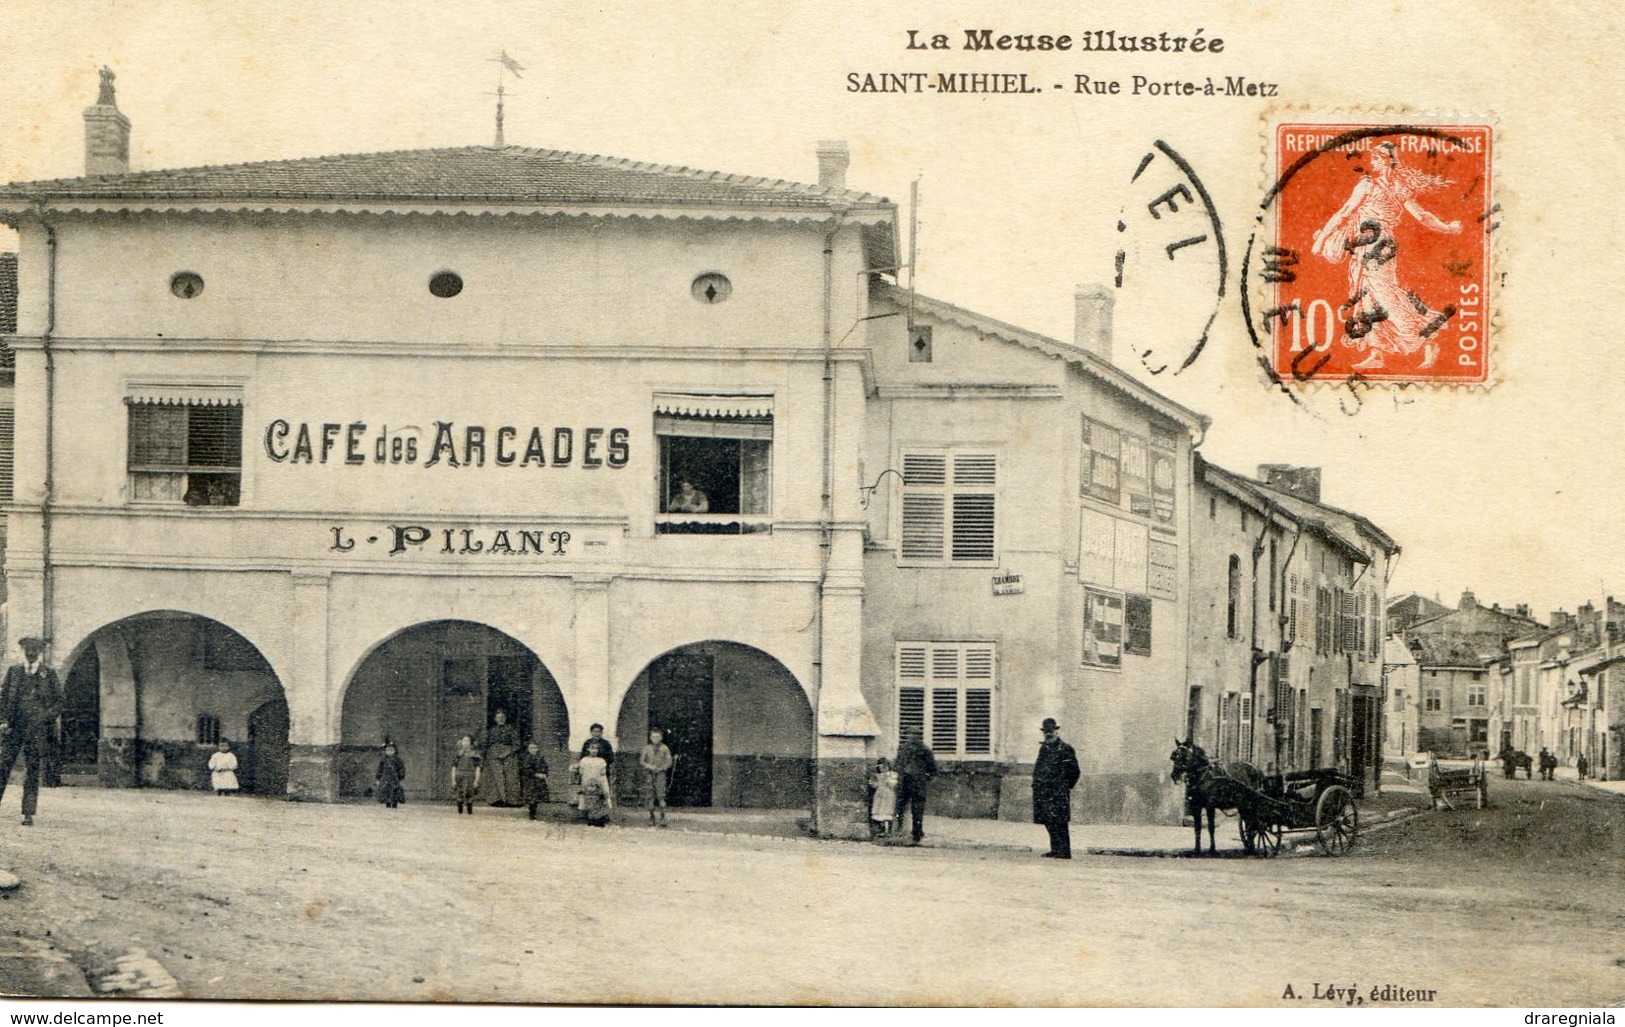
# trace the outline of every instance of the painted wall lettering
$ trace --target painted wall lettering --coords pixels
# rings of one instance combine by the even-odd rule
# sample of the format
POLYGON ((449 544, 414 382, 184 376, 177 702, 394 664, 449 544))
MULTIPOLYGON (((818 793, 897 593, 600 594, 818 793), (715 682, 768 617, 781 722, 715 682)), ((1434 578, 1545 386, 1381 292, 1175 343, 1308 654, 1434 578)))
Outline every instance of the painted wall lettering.
POLYGON ((503 425, 494 427, 431 419, 428 430, 416 425, 374 427, 367 422, 295 422, 279 417, 266 423, 263 438, 265 455, 273 462, 295 464, 330 463, 357 466, 375 464, 457 467, 565 467, 577 464, 583 468, 626 468, 632 459, 629 428, 589 426, 583 428, 503 425))

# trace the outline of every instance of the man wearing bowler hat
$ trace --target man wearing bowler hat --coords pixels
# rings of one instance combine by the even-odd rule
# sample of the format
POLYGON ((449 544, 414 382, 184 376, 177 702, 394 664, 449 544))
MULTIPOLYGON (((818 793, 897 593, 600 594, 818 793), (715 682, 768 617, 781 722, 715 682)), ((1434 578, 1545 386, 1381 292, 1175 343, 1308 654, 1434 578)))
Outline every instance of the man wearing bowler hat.
POLYGON ((30 636, 19 640, 26 660, 9 668, 0 687, 0 798, 19 754, 25 760, 25 778, 22 802, 23 826, 31 825, 37 808, 40 777, 50 752, 54 729, 63 707, 63 693, 54 670, 45 664, 42 656, 47 644, 41 638, 30 636))
POLYGON ((1071 859, 1070 834, 1070 792, 1080 778, 1080 770, 1073 747, 1060 738, 1058 725, 1054 718, 1045 718, 1040 726, 1044 737, 1035 763, 1032 782, 1033 806, 1033 821, 1045 825, 1050 837, 1050 850, 1042 855, 1046 858, 1071 859))

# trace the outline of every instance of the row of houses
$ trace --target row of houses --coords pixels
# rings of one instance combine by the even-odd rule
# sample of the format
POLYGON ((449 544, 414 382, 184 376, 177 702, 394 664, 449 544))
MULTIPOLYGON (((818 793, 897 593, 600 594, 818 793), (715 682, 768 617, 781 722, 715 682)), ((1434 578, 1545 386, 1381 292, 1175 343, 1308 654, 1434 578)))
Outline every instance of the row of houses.
POLYGON ((1113 362, 1110 292, 1080 289, 1074 340, 1057 340, 900 287, 897 206, 846 185, 846 145, 819 143, 815 185, 516 146, 475 146, 161 171, 128 168, 129 128, 108 79, 85 117, 87 175, 0 186, 0 220, 18 232, 14 299, 5 397, 17 429, 5 476, 7 639, 46 634, 68 685, 64 748, 70 771, 110 786, 198 787, 217 739, 236 743, 251 790, 325 802, 363 794, 385 737, 405 758, 409 793, 435 796, 461 733, 480 737, 501 709, 560 771, 598 723, 626 757, 656 725, 680 755, 671 790, 678 805, 806 807, 823 833, 862 832, 865 768, 919 728, 943 765, 932 806, 957 815, 1025 817, 1041 719, 1059 718, 1084 767, 1074 801, 1080 818, 1143 821, 1179 816, 1166 756, 1176 735, 1273 769, 1335 764, 1367 774, 1381 749, 1385 584, 1399 545, 1367 519, 1320 502, 1318 471, 1271 466, 1248 478, 1201 458, 1208 419, 1158 393, 1113 362))
POLYGON ((1575 766, 1583 754, 1594 775, 1613 780, 1625 775, 1619 755, 1625 739, 1625 696, 1619 668, 1625 653, 1625 605, 1608 596, 1600 606, 1584 602, 1576 612, 1554 611, 1545 624, 1532 617, 1527 606, 1482 606, 1471 591, 1465 591, 1454 609, 1415 594, 1391 604, 1388 617, 1397 630, 1386 646, 1388 749, 1395 757, 1421 751, 1461 754, 1551 750, 1565 766, 1575 766))

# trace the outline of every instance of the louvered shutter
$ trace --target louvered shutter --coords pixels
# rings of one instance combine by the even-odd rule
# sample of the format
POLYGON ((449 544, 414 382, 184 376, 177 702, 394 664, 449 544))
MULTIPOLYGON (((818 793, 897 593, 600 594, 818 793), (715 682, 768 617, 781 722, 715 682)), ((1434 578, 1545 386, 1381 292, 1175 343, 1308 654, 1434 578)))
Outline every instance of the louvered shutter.
POLYGON ((947 457, 940 454, 906 454, 903 459, 904 489, 902 499, 900 555, 907 560, 936 561, 943 559, 947 510, 943 490, 947 473, 947 457))
POLYGON ((964 657, 965 697, 964 753, 968 755, 989 755, 992 751, 992 707, 994 672, 994 650, 987 646, 970 646, 965 649, 964 657))
POLYGON ((0 502, 11 502, 14 497, 15 412, 13 408, 0 408, 0 502))
POLYGON ((899 647, 897 654, 898 696, 898 733, 900 737, 911 729, 925 731, 925 703, 926 649, 922 646, 899 647))
POLYGON ((997 485, 996 457, 991 454, 958 454, 953 457, 953 485, 952 560, 956 562, 993 562, 996 557, 996 494, 990 490, 997 485))

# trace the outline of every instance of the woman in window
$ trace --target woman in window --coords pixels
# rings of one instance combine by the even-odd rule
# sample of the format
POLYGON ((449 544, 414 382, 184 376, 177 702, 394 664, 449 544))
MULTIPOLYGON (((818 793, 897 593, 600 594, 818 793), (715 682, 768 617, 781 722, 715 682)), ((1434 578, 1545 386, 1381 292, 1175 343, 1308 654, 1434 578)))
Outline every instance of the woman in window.
POLYGON ((670 512, 678 513, 704 514, 709 512, 710 506, 705 492, 695 487, 689 479, 682 478, 678 490, 669 503, 670 512))

